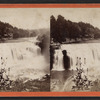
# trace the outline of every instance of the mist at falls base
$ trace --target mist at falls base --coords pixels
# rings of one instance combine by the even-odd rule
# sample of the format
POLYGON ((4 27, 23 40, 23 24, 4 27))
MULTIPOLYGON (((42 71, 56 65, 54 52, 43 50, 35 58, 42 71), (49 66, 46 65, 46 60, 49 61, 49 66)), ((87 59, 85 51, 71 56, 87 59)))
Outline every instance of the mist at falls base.
POLYGON ((100 70, 100 44, 98 43, 81 43, 79 44, 69 44, 65 45, 67 44, 62 44, 60 49, 55 50, 57 49, 55 49, 54 57, 54 61, 52 71, 64 71, 65 69, 63 63, 63 56, 62 51, 65 50, 67 51, 67 54, 70 59, 70 69, 68 70, 76 70, 77 66, 78 67, 76 63, 77 63, 77 58, 81 58, 81 66, 85 71, 86 72, 88 68, 88 75, 92 77, 92 80, 94 76, 95 78, 99 76, 100 76, 100 72, 99 74, 100 70))
POLYGON ((49 74, 49 65, 46 61, 46 60, 45 56, 41 54, 41 48, 37 45, 36 44, 37 40, 35 36, 34 38, 26 38, 21 41, 19 40, 17 40, 21 42, 0 43, 0 64, 2 63, 1 56, 4 60, 5 65, 1 66, 1 67, 6 69, 6 71, 9 76, 11 80, 15 80, 19 78, 36 79, 41 79, 44 75, 49 74), (10 70, 10 71, 8 70, 9 68, 10 70))

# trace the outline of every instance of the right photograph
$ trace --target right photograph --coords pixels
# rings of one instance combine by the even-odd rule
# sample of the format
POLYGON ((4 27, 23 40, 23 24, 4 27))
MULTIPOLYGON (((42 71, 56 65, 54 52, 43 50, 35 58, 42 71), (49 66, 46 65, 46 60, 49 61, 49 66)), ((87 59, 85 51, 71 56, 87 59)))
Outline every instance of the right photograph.
POLYGON ((52 13, 50 17, 50 36, 51 34, 50 41, 50 61, 51 79, 50 83, 51 91, 64 92, 71 92, 69 91, 76 92, 80 92, 100 91, 100 22, 100 9, 98 8, 52 8, 52 13))

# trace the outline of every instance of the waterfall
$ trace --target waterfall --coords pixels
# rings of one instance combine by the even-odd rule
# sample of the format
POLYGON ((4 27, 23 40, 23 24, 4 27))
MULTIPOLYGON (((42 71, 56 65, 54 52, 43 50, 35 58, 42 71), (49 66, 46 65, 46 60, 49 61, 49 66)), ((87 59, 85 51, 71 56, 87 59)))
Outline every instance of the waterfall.
POLYGON ((63 70, 61 69, 65 70, 64 69, 62 62, 63 58, 62 56, 64 55, 60 52, 62 52, 62 50, 66 50, 67 52, 67 54, 70 58, 70 69, 76 70, 76 67, 80 66, 80 65, 77 64, 77 62, 82 64, 81 65, 82 68, 86 70, 88 67, 88 70, 92 72, 94 74, 98 74, 96 73, 97 71, 99 75, 100 67, 100 44, 98 43, 84 43, 82 44, 63 44, 61 45, 61 49, 57 50, 55 50, 54 57, 54 62, 52 71, 53 70, 61 70, 59 69, 63 70))
POLYGON ((62 51, 60 50, 55 50, 54 59, 53 69, 51 70, 56 70, 61 71, 65 70, 63 64, 63 58, 62 51))
POLYGON ((32 38, 34 41, 33 40, 32 43, 30 37, 29 39, 30 41, 26 40, 21 42, 9 43, 0 43, 0 69, 3 68, 5 68, 7 72, 9 68, 10 70, 10 75, 11 79, 15 79, 19 77, 19 76, 24 77, 30 78, 33 79, 39 78, 46 74, 44 71, 46 69, 47 65, 46 60, 45 62, 45 58, 41 53, 41 48, 37 45, 36 45, 34 38, 32 38), (2 62, 4 63, 2 66, 2 62), (4 59, 1 59, 2 58, 4 59))

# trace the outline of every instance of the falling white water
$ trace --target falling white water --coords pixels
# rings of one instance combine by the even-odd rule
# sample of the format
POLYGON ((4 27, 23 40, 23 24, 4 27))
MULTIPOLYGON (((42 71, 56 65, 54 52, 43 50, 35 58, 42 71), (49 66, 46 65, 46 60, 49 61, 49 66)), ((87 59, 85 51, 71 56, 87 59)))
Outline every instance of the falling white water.
POLYGON ((23 78, 24 77, 28 78, 33 79, 41 78, 42 77, 46 74, 45 71, 48 65, 45 60, 44 56, 42 55, 41 54, 41 50, 39 46, 35 44, 37 42, 36 38, 32 38, 31 40, 29 39, 30 41, 27 40, 23 42, 11 43, 0 43, 0 68, 5 68, 7 72, 11 78, 11 79, 15 79, 21 77, 23 78), (2 66, 1 62, 2 63, 1 57, 2 57, 4 61, 3 60, 4 64, 2 66), (7 70, 10 68, 10 71, 7 70), (32 41, 33 40, 35 41, 32 41))
POLYGON ((76 68, 77 67, 78 67, 76 63, 77 63, 77 57, 82 59, 81 60, 80 62, 82 63, 81 67, 84 69, 87 69, 87 67, 90 72, 90 74, 95 75, 99 75, 100 69, 100 44, 98 43, 87 43, 82 44, 69 44, 61 45, 61 49, 57 50, 55 50, 54 59, 53 69, 57 70, 59 69, 63 69, 62 60, 62 55, 63 57, 62 50, 66 50, 67 52, 67 54, 70 58, 70 69, 71 69, 75 70, 76 68), (61 64, 59 67, 59 61, 60 63, 61 61, 60 65, 61 64), (56 61, 57 58, 57 63, 56 61))
POLYGON ((67 45, 63 45, 61 46, 62 50, 67 50, 68 54, 68 56, 69 56, 71 60, 70 59, 71 63, 70 61, 71 67, 69 68, 73 69, 76 69, 77 56, 79 58, 81 58, 81 62, 84 68, 88 68, 86 67, 91 68, 96 68, 94 69, 98 68, 98 67, 100 64, 100 44, 98 43, 90 43, 88 44, 77 44, 67 45), (86 62, 84 62, 84 57, 86 60, 86 62))
POLYGON ((59 49, 60 50, 55 50, 54 57, 53 69, 52 70, 62 71, 65 70, 63 64, 63 55, 61 50, 59 49))

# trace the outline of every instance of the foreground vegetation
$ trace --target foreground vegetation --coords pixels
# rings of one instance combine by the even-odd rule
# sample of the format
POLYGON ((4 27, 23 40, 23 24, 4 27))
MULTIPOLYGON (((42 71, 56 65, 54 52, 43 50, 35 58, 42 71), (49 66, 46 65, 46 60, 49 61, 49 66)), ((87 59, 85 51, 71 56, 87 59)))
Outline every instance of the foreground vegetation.
POLYGON ((46 91, 50 91, 50 77, 49 76, 44 78, 43 78, 39 80, 40 79, 30 80, 22 79, 18 79, 15 81, 11 81, 11 84, 8 85, 10 86, 2 85, 2 87, 0 87, 0 91, 3 92, 3 91, 6 92, 33 92, 46 91))

